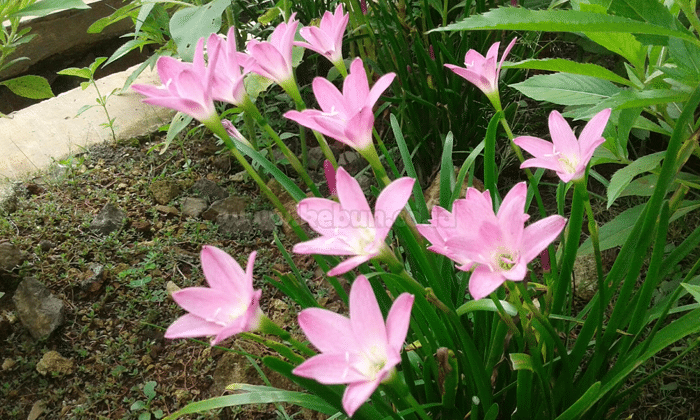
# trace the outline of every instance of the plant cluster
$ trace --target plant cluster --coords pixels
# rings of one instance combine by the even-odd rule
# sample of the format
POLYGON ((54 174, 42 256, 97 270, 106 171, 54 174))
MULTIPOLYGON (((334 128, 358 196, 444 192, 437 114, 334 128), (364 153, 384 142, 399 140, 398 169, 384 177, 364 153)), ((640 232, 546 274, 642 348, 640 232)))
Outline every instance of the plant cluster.
MULTIPOLYGON (((484 139, 464 161, 455 179, 453 160, 454 135, 448 133, 440 150, 440 205, 427 209, 410 151, 395 115, 388 117, 401 158, 395 161, 375 127, 374 105, 398 76, 387 72, 370 86, 365 59, 339 59, 346 23, 363 18, 375 6, 351 1, 347 17, 341 5, 323 15, 319 26, 299 30, 305 41, 294 41, 299 23, 285 1, 281 8, 284 18, 267 41, 251 39, 240 53, 234 27, 225 38, 214 33, 197 41, 191 63, 164 56, 157 61, 162 86, 132 86, 151 103, 186 112, 218 136, 301 240, 292 252, 313 255, 337 294, 349 305, 349 317, 318 307, 316 299, 293 265, 294 276, 265 278, 301 307, 299 324, 309 342, 302 342, 267 317, 259 307, 260 292, 252 288, 255 252, 250 255, 245 272, 225 251, 204 245, 201 263, 210 288, 187 288, 173 295, 187 313, 165 333, 170 337, 215 336, 213 344, 233 335, 266 345, 278 355, 263 357, 263 363, 308 391, 286 391, 268 387, 236 386, 246 392, 190 404, 167 418, 219 407, 255 402, 289 402, 337 417, 390 418, 569 419, 615 417, 633 401, 643 383, 673 365, 675 358, 629 389, 622 386, 639 366, 674 343, 700 331, 700 303, 678 305, 685 294, 700 300, 700 259, 690 262, 674 292, 652 303, 654 292, 678 263, 695 256, 700 237, 700 226, 676 245, 667 247, 670 222, 700 206, 685 196, 698 187, 697 177, 685 165, 698 148, 698 73, 679 61, 700 53, 700 45, 690 13, 695 3, 681 0, 670 9, 655 0, 636 1, 573 1, 576 10, 532 10, 507 6, 446 26, 439 31, 478 29, 538 30, 546 23, 552 30, 582 32, 596 42, 636 47, 626 79, 602 67, 563 60, 529 60, 508 66, 558 71, 536 92, 569 102, 565 115, 589 121, 578 136, 557 110, 549 116, 550 141, 528 135, 514 136, 499 88, 500 69, 517 40, 512 40, 498 60, 500 43, 492 44, 485 57, 475 50, 466 51, 463 68, 453 63, 445 66, 481 90, 493 108, 484 139), (588 176, 606 181, 609 205, 644 170, 654 174, 647 198, 622 232, 615 230, 617 219, 600 229, 593 214, 588 176), (295 156, 257 108, 247 82, 261 77, 281 87, 296 105, 285 117, 300 124, 301 160, 295 156), (251 128, 247 139, 224 125, 213 101, 234 104, 274 141, 312 197, 259 151, 251 128), (328 59, 344 79, 342 91, 325 78, 316 78, 311 85, 320 109, 307 109, 295 79, 294 45, 309 48, 328 59), (358 182, 338 164, 326 136, 353 148, 367 161, 380 188, 373 188, 374 212, 358 182), (575 259, 588 242, 595 259, 597 292, 583 309, 573 304, 572 275, 575 259), (528 181, 516 184, 501 198, 495 157, 500 126, 528 181), (665 152, 627 162, 628 137, 633 128, 668 135, 665 152), (332 197, 324 197, 308 173, 305 130, 310 128, 326 159, 325 171, 332 197), (273 176, 297 202, 297 215, 321 236, 310 240, 264 179, 273 176), (550 216, 541 196, 541 179, 548 169, 557 175, 556 214, 550 216), (462 186, 483 150, 484 192, 470 186, 461 199, 462 186), (608 181, 589 167, 612 159, 628 164, 608 181), (602 250, 618 245, 622 247, 610 268, 603 265, 602 250), (336 277, 344 276, 352 283, 349 296, 336 277), (581 89, 563 95, 558 81, 581 89), (539 220, 527 224, 533 199, 539 220), (600 86, 607 86, 608 97, 600 101, 600 86), (691 29, 677 15, 683 9, 691 29), (571 207, 565 203, 572 188, 571 207)), ((401 1, 394 11, 400 20, 409 8, 401 1)), ((526 93, 532 78, 515 87, 526 93)), ((684 352, 700 344, 696 337, 684 352)))

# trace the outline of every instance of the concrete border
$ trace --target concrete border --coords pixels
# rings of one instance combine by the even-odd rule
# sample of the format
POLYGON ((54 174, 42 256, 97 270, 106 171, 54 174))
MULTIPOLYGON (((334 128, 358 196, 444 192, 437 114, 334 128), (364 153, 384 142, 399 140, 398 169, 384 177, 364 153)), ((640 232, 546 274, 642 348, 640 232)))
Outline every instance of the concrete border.
MULTIPOLYGON (((99 126, 107 120, 102 107, 94 107, 76 117, 79 109, 86 104, 95 104, 97 96, 94 87, 90 86, 85 90, 77 88, 27 108, 11 114, 6 118, 0 118, 0 199, 9 193, 13 181, 24 178, 36 171, 46 169, 53 161, 80 151, 81 147, 112 140, 110 129, 99 126)), ((159 127, 170 122, 175 112, 169 109, 142 104, 142 96, 132 91, 123 94, 113 95, 106 104, 111 117, 115 119, 115 132, 118 139, 136 137, 154 132, 159 127)), ((97 81, 101 93, 105 95, 116 89, 120 91, 126 80, 138 66, 113 74, 97 81)), ((160 85, 160 81, 155 71, 147 69, 133 83, 160 85)))

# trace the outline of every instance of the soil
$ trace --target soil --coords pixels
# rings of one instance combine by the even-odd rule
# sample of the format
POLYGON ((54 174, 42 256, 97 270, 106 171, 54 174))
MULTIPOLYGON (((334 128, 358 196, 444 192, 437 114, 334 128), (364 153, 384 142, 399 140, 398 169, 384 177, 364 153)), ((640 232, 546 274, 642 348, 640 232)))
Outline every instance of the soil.
MULTIPOLYGON (((191 138, 175 142, 161 156, 158 136, 94 147, 57 163, 52 170, 17 184, 15 198, 5 203, 6 216, 0 219, 0 238, 7 239, 22 251, 24 263, 9 271, 0 271, 0 363, 0 419, 151 419, 174 412, 190 402, 224 394, 225 385, 234 382, 265 383, 251 362, 259 364, 265 349, 233 338, 214 348, 201 341, 163 339, 164 329, 184 313, 168 296, 168 282, 181 287, 204 285, 198 253, 205 243, 225 249, 242 265, 253 250, 258 252, 255 268, 255 288, 263 288, 263 310, 274 320, 294 328, 295 308, 281 292, 263 282, 263 274, 288 272, 289 268, 269 234, 255 228, 223 234, 214 222, 183 215, 179 207, 197 179, 210 179, 233 196, 246 198, 246 214, 271 208, 252 182, 241 176, 238 164, 220 151, 211 138, 191 138), (36 341, 19 321, 11 298, 19 283, 30 276, 37 279, 66 304, 65 322, 47 338, 36 341), (120 230, 104 237, 91 231, 90 223, 107 202, 127 213, 127 224, 120 230), (158 180, 169 180, 179 184, 181 193, 163 206, 157 203, 149 187, 158 180), (41 359, 52 350, 72 362, 72 368, 43 374, 36 371, 41 359), (235 352, 227 352, 222 347, 231 347, 235 352)), ((687 368, 670 371, 645 387, 638 401, 622 418, 649 419, 688 419, 700 412, 700 359, 690 354, 682 363, 687 368)), ((274 419, 297 413, 298 408, 267 405, 220 409, 189 418, 244 419, 274 419)), ((341 312, 345 309, 328 289, 311 258, 295 256, 295 262, 323 305, 341 312)), ((290 389, 292 383, 262 368, 272 386, 290 389)), ((274 228, 288 250, 295 241, 279 225, 274 228)), ((650 362, 660 366, 678 352, 672 350, 650 362)), ((294 418, 317 418, 304 410, 294 418)))

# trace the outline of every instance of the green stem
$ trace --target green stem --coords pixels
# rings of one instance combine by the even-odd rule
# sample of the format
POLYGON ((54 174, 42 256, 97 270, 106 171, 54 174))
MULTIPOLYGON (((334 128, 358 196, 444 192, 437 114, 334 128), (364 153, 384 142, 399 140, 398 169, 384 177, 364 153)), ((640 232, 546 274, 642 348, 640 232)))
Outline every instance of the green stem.
POLYGON ((296 349, 308 356, 312 356, 316 353, 306 345, 293 338, 290 333, 282 328, 272 321, 267 316, 263 316, 260 323, 259 331, 268 334, 274 335, 290 343, 296 349))
POLYGON ((246 114, 250 115, 265 132, 270 136, 280 149, 292 166, 315 196, 321 196, 320 192, 315 184, 311 179, 301 162, 295 156, 269 124, 252 101, 247 96, 241 107, 246 114))

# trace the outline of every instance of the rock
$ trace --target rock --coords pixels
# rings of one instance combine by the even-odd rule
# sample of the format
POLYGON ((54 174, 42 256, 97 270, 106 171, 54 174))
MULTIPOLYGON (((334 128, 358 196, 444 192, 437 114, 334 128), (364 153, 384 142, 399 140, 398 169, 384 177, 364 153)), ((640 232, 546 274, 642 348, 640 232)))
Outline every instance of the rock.
POLYGON ((118 230, 122 227, 126 220, 126 213, 110 203, 107 203, 94 218, 90 226, 91 230, 96 231, 102 235, 106 236, 113 232, 118 230))
POLYGON ((202 214, 202 218, 206 220, 217 220, 218 216, 223 215, 232 215, 239 216, 243 214, 248 202, 246 198, 234 196, 216 201, 202 214))
POLYGON ((69 375, 73 373, 74 365, 73 359, 65 358, 55 351, 47 351, 36 365, 36 370, 42 375, 52 374, 69 375))
POLYGON ((171 281, 168 281, 166 284, 166 291, 170 297, 174 292, 181 290, 181 288, 171 281))
POLYGON ((352 174, 356 173, 367 164, 362 158, 361 160, 359 153, 352 151, 346 151, 339 155, 338 161, 338 165, 343 167, 347 171, 352 174))
POLYGON ((164 205, 168 203, 172 200, 179 195, 181 190, 179 185, 176 181, 168 179, 154 181, 149 187, 150 192, 153 194, 155 201, 159 204, 164 205))
POLYGON ((322 150, 320 146, 308 148, 307 155, 309 169, 313 170, 317 170, 322 167, 325 157, 322 150))
POLYGON ((2 366, 2 370, 5 371, 10 370, 15 366, 16 362, 15 360, 8 358, 6 358, 3 362, 2 366))
POLYGON ((156 210, 169 216, 175 216, 179 215, 179 211, 176 207, 170 206, 160 205, 156 205, 155 208, 156 210))
POLYGON ((54 248, 57 245, 49 240, 43 239, 39 242, 39 246, 42 251, 43 252, 47 252, 54 248))
POLYGON ((19 285, 13 297, 13 301, 16 307, 19 318, 21 322, 35 339, 40 339, 48 336, 63 323, 65 310, 63 301, 54 296, 42 283, 35 279, 30 277, 23 280, 19 285))
POLYGON ((229 193, 224 189, 211 180, 201 179, 194 183, 194 185, 187 191, 194 196, 205 199, 210 203, 229 197, 229 193))
POLYGON ((192 197, 185 197, 182 202, 181 209, 184 216, 188 217, 197 218, 201 216, 203 212, 207 209, 208 204, 206 199, 202 198, 192 197))
POLYGON ((23 262, 23 257, 20 249, 11 243, 7 241, 3 242, 0 242, 0 270, 4 270, 9 271, 23 262))
MULTIPOLYGON (((308 226, 298 215, 297 210, 297 203, 276 180, 273 178, 268 181, 267 186, 278 198, 285 209, 294 220, 309 234, 313 231, 308 226)), ((283 232, 287 235, 296 235, 289 222, 276 208, 275 212, 282 221, 283 223, 283 232)), ((307 197, 313 196, 312 192, 308 192, 307 197)))
POLYGON ((255 213, 253 220, 253 222, 260 231, 264 234, 271 234, 274 230, 276 225, 275 221, 273 217, 275 214, 272 210, 262 210, 255 213))
POLYGON ((246 182, 249 178, 250 180, 250 176, 247 172, 247 171, 243 170, 243 171, 238 172, 230 177, 230 180, 234 182, 239 182, 237 183, 246 182))
POLYGON ((149 220, 137 220, 132 223, 131 226, 135 231, 143 235, 148 237, 152 236, 152 226, 149 220))
POLYGON ((220 234, 236 238, 244 236, 252 231, 253 227, 253 221, 249 218, 241 214, 219 214, 216 219, 216 223, 218 226, 218 230, 220 234))
POLYGON ((88 266, 89 271, 85 275, 83 280, 80 283, 81 290, 86 294, 92 295, 97 293, 101 290, 103 283, 104 267, 102 264, 94 263, 90 263, 88 266))

